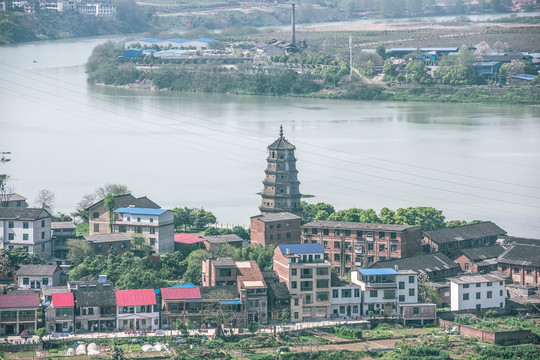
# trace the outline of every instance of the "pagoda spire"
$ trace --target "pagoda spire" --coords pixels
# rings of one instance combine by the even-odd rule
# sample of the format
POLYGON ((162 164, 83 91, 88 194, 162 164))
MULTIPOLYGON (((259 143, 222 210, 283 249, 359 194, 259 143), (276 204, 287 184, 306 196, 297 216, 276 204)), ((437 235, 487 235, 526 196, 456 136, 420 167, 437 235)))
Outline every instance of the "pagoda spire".
POLYGON ((283 127, 284 126, 280 125, 280 137, 283 138, 283 127))

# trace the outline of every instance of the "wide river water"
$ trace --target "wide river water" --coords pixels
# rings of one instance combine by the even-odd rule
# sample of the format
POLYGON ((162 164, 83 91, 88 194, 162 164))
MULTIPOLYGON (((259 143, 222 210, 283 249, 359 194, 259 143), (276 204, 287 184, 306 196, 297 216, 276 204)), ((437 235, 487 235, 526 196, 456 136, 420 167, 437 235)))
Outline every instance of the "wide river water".
POLYGON ((147 196, 165 208, 180 206, 202 207, 215 213, 220 223, 248 225, 250 216, 257 214, 266 163, 266 146, 277 138, 282 123, 286 138, 296 145, 301 193, 316 195, 309 202, 327 201, 339 209, 354 207, 380 209, 384 207, 432 206, 443 210, 447 219, 492 220, 511 235, 540 238, 540 108, 532 106, 351 101, 160 92, 147 90, 106 88, 87 84, 84 65, 94 46, 107 40, 103 37, 39 42, 0 47, 0 151, 11 151, 11 162, 0 164, 0 173, 8 173, 17 192, 27 197, 32 206, 39 189, 48 189, 56 193, 56 211, 71 212, 83 195, 106 183, 126 183, 136 196, 147 196))

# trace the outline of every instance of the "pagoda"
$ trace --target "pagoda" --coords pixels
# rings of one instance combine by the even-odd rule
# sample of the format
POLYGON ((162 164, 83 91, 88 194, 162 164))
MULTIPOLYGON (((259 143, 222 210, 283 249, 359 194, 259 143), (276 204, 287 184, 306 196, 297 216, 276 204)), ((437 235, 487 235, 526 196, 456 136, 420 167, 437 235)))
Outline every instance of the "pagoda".
POLYGON ((301 195, 299 191, 299 187, 300 183, 297 178, 296 159, 294 155, 295 146, 285 139, 283 135, 283 127, 280 125, 280 134, 279 138, 267 147, 268 151, 266 174, 265 180, 263 181, 262 200, 260 208, 261 214, 267 214, 285 212, 289 212, 301 217, 302 211, 300 203, 301 195))

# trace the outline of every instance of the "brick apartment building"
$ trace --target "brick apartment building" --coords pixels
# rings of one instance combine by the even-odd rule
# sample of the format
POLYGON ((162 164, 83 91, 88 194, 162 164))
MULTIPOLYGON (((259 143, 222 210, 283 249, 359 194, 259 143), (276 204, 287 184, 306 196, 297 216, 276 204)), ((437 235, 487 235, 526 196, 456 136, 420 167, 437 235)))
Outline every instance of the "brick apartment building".
POLYGON ((538 286, 540 283, 540 246, 518 243, 514 244, 497 258, 498 264, 498 270, 511 276, 513 284, 538 286))
POLYGON ((307 319, 316 318, 328 318, 330 314, 330 294, 331 286, 330 263, 324 259, 324 252, 321 244, 279 244, 274 251, 273 268, 277 273, 280 280, 286 283, 291 295, 291 307, 292 321, 297 322, 307 319))
POLYGON ((291 213, 284 212, 280 213, 277 213, 262 215, 251 216, 251 242, 263 245, 274 245, 288 243, 300 243, 301 239, 300 229, 301 223, 301 217, 291 213))
POLYGON ((385 224, 332 221, 313 221, 302 226, 302 243, 317 243, 322 245, 327 259, 340 275, 345 275, 354 269, 368 266, 380 261, 418 255, 421 236, 421 228, 417 226, 385 224))

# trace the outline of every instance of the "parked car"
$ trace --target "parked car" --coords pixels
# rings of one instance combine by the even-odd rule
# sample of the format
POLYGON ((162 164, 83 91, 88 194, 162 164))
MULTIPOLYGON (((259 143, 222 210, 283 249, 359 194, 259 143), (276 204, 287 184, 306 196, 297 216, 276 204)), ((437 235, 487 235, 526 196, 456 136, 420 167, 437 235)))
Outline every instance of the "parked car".
POLYGON ((23 330, 20 335, 22 337, 20 338, 27 339, 32 337, 32 336, 29 332, 28 330, 23 330))

